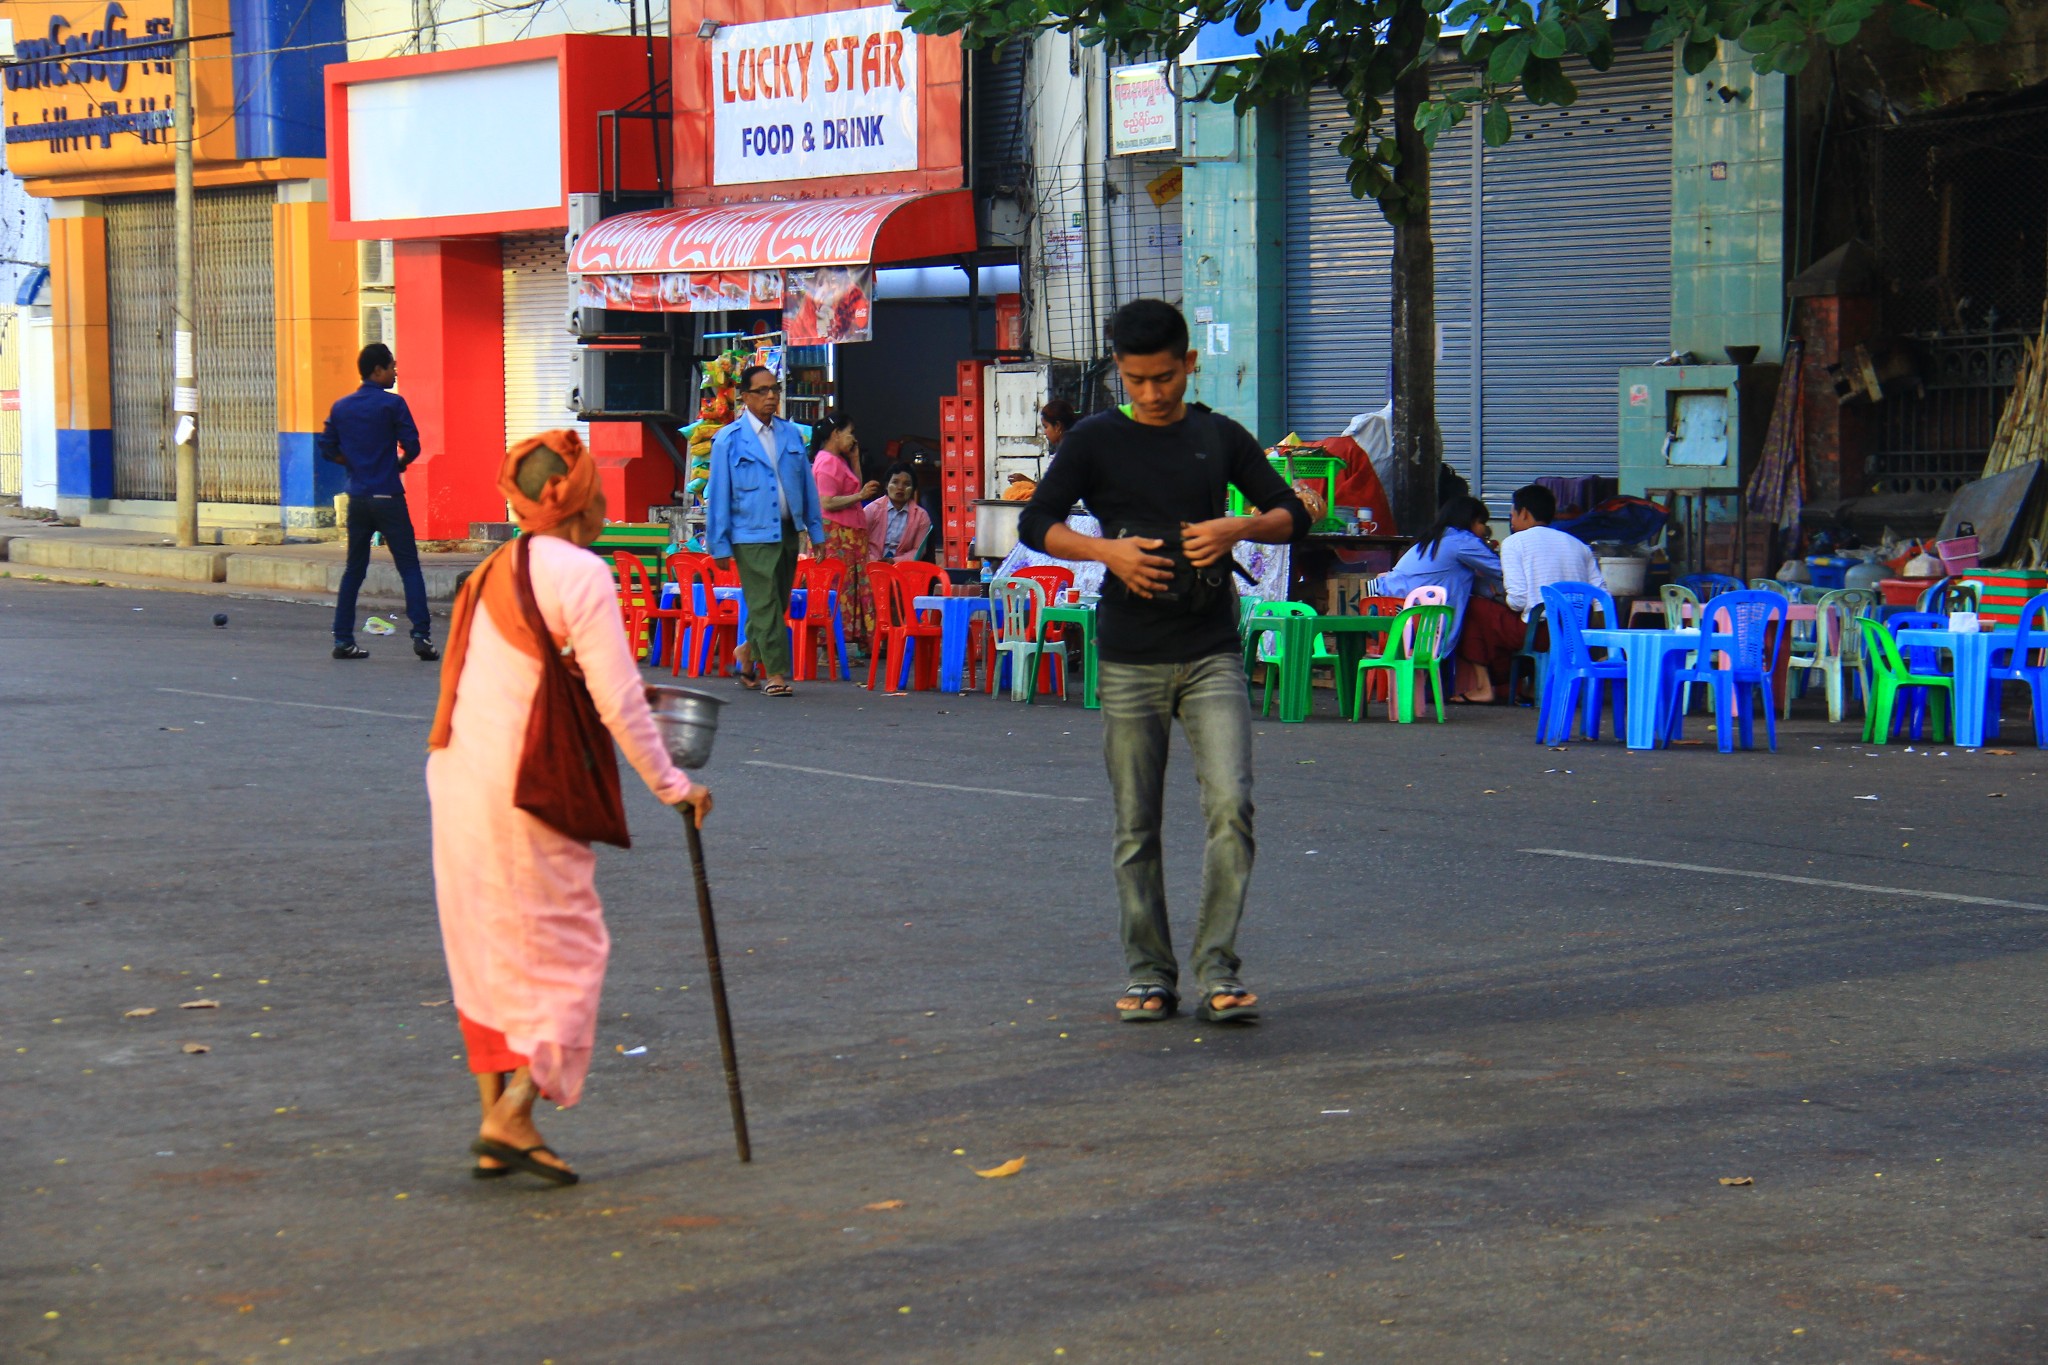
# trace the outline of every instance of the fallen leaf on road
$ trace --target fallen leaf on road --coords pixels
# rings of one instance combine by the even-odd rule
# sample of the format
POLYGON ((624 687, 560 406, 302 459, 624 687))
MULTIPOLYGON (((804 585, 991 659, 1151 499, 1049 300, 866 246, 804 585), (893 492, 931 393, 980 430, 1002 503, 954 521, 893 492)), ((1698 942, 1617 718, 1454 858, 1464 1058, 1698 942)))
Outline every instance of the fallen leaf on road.
POLYGON ((1702 747, 1706 741, 1694 739, 1681 739, 1671 740, 1671 745, 1675 747, 1702 747))
POLYGON ((991 1169, 975 1171, 976 1175, 985 1178, 1001 1178, 1011 1176, 1022 1170, 1026 1164, 1027 1158, 1018 1157, 991 1169))
POLYGON ((1726 1186, 1741 1187, 1752 1186, 1754 1182, 1752 1177, 1744 1176, 1737 1177, 1719 1177, 1719 1185, 1726 1186))
POLYGON ((157 1007, 138 1007, 124 1012, 123 1018, 141 1018, 148 1017, 157 1012, 157 1007))
POLYGON ((2005 797, 2006 794, 2002 792, 1993 792, 1991 793, 1987 793, 1987 798, 1994 799, 2005 797))
POLYGON ((1982 751, 1988 755, 2003 756, 2013 756, 2015 751, 1999 748, 1987 749, 1982 751))
POLYGON ((182 1045, 182 1051, 186 1054, 202 1054, 210 1052, 210 1046, 194 1042, 187 1042, 182 1045))
POLYGON ((440 1000, 431 1000, 419 1002, 424 1007, 438 1007, 448 1005, 451 1001, 444 999, 440 1000))
POLYGON ((890 1199, 867 1204, 862 1207, 867 1211, 890 1211, 905 1208, 905 1201, 898 1199, 890 1199))
POLYGON ((200 999, 181 1003, 179 1008, 188 1010, 197 1009, 212 1009, 219 1008, 219 1002, 211 999, 200 999))

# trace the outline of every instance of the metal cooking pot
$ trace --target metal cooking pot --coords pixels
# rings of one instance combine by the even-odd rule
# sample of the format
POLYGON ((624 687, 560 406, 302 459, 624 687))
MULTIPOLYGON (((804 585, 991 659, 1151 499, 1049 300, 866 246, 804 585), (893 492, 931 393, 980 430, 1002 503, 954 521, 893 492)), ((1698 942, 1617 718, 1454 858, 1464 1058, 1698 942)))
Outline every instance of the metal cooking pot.
POLYGON ((976 558, 1003 559, 1017 546, 1019 522, 1025 503, 996 499, 983 499, 974 501, 975 525, 972 550, 976 558))
POLYGON ((709 761, 718 723, 718 708, 725 704, 725 700, 700 691, 667 685, 648 685, 645 690, 653 718, 673 761, 685 769, 699 768, 709 761))

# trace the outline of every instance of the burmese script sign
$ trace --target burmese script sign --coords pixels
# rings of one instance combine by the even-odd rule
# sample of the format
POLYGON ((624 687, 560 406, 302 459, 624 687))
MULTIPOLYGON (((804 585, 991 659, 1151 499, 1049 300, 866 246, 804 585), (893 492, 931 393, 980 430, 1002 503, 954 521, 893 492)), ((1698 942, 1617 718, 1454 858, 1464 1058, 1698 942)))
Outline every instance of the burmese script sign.
POLYGON ((919 163, 919 79, 917 38, 902 27, 905 16, 886 6, 721 27, 712 40, 714 184, 729 185, 917 170, 919 163))
MULTIPOLYGON (((172 163, 173 50, 170 44, 171 0, 102 0, 93 4, 6 3, 4 13, 14 21, 16 60, 4 69, 6 168, 19 177, 30 178, 167 166, 172 163)), ((229 41, 225 38, 194 47, 195 156, 203 161, 235 158, 234 105, 229 41)), ((191 24, 194 34, 225 33, 229 26, 228 0, 192 0, 191 24)))

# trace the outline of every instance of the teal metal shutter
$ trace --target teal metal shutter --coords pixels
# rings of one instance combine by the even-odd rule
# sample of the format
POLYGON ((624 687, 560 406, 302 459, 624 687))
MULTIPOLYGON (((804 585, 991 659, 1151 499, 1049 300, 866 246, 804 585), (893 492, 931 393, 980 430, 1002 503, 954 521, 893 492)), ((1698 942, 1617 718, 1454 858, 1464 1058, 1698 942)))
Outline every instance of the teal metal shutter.
POLYGON ((1390 397, 1392 230, 1373 201, 1353 199, 1347 180, 1348 161, 1337 149, 1350 124, 1341 97, 1321 88, 1291 108, 1286 143, 1286 228, 1285 387, 1287 427, 1310 441, 1340 434, 1355 415, 1381 408, 1390 397))
POLYGON ((1540 476, 1614 475, 1617 468, 1617 370, 1658 360, 1669 351, 1671 291, 1670 222, 1673 56, 1639 51, 1621 53, 1605 74, 1578 65, 1571 73, 1582 89, 1578 103, 1566 110, 1516 108, 1513 141, 1483 154, 1481 327, 1484 385, 1481 397, 1481 475, 1473 483, 1495 509, 1505 508, 1512 490, 1540 476))

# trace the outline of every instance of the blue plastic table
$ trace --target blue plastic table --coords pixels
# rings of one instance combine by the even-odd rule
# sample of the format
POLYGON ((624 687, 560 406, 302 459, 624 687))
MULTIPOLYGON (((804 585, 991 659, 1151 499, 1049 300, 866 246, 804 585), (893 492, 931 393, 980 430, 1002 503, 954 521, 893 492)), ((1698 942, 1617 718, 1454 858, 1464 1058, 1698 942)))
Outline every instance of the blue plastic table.
POLYGON ((2017 630, 2010 627, 1991 631, 1963 632, 1929 628, 1904 629, 1897 633, 1897 642, 1902 649, 1910 647, 1936 648, 1950 652, 1953 662, 1954 722, 1952 744, 1963 749, 1981 747, 1984 741, 1990 660, 1995 649, 2010 649, 2016 644, 2017 630))
MULTIPOLYGON (((1654 749, 1665 739, 1662 711, 1663 681, 1666 670, 1675 667, 1682 656, 1703 649, 1702 632, 1697 629, 1667 630, 1643 629, 1587 629, 1582 632, 1586 645, 1622 651, 1626 661, 1626 746, 1631 749, 1654 749)), ((1566 717, 1567 735, 1570 722, 1566 717)))
MULTIPOLYGON (((718 585, 713 587, 713 596, 720 601, 736 601, 738 605, 738 637, 744 642, 748 614, 743 589, 736 586, 718 585)), ((680 585, 672 580, 663 586, 659 600, 661 607, 666 609, 676 607, 680 597, 680 585)), ((808 594, 805 588, 792 589, 789 612, 800 617, 805 614, 808 594)), ((668 623, 656 619, 649 652, 650 661, 662 657, 662 628, 668 623)), ((844 636, 837 641, 843 677, 846 669, 844 636)), ((698 611, 705 606, 700 600, 694 604, 698 611)), ((831 604, 836 610, 837 602, 835 593, 831 604)), ((839 626, 835 618, 835 632, 839 626)))
POLYGON ((986 597, 918 596, 913 598, 912 605, 915 612, 936 611, 940 614, 941 642, 938 687, 941 692, 964 692, 966 652, 974 615, 990 613, 992 601, 986 597))

